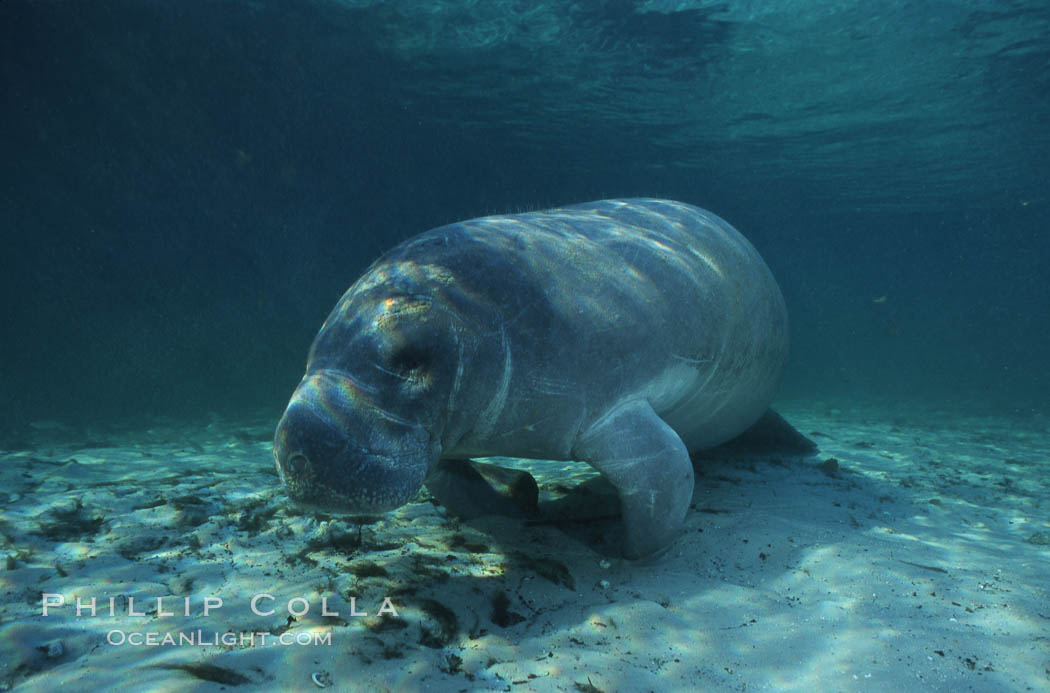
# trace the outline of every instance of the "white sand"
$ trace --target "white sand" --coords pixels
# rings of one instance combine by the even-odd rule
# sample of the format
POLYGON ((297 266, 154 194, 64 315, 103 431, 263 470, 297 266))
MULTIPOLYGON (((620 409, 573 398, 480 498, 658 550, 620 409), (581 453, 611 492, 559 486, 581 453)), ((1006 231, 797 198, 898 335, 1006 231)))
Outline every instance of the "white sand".
MULTIPOLYGON (((781 413, 820 445, 820 454, 807 460, 704 463, 684 534, 660 560, 637 565, 614 558, 610 521, 531 525, 501 517, 461 524, 424 499, 364 526, 315 518, 288 509, 273 471, 268 422, 250 425, 217 422, 203 429, 168 425, 141 432, 88 433, 60 425, 37 427, 7 444, 0 461, 0 559, 0 687, 29 691, 109 691, 314 690, 318 683, 336 690, 665 691, 681 690, 932 691, 1044 691, 1050 688, 1050 429, 1047 418, 977 419, 944 414, 864 411, 811 404, 780 406, 781 413), (124 632, 152 637, 200 631, 208 642, 225 633, 266 633, 267 644, 153 646, 107 643, 124 632), (41 616, 42 593, 98 600, 100 614, 78 618, 70 605, 41 616), (263 592, 274 596, 272 616, 251 613, 250 599, 263 592), (280 636, 330 638, 328 643, 284 646, 273 642, 280 636), (284 606, 298 596, 309 602, 310 613, 291 620, 284 606), (201 616, 204 598, 221 597, 223 607, 201 616), (375 613, 388 596, 399 617, 375 613), (839 472, 828 474, 819 465, 830 457, 838 460, 839 472), (115 615, 101 613, 111 597, 117 598, 115 615), (138 616, 128 614, 126 597, 135 597, 138 616), (337 617, 321 616, 322 597, 337 617), (193 616, 181 615, 188 595, 193 616)), ((586 465, 522 462, 538 479, 544 499, 561 499, 575 518, 606 515, 612 498, 591 480, 592 495, 564 490, 594 476, 586 465)))

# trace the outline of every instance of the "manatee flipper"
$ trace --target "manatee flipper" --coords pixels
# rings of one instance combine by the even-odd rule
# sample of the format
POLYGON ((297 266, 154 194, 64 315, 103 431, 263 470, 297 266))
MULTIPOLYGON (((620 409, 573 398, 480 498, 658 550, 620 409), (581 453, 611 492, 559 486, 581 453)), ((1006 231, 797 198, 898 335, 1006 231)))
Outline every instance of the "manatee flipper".
POLYGON ((499 466, 467 459, 442 459, 435 466, 426 480, 426 488, 448 511, 464 520, 468 520, 487 515, 500 515, 512 517, 533 517, 538 515, 538 487, 532 475, 522 470, 504 468, 499 466))
POLYGON ((816 454, 819 447, 772 409, 768 409, 760 419, 738 436, 721 445, 693 453, 694 460, 733 458, 801 458, 816 454))
POLYGON ((588 462, 613 484, 619 495, 625 527, 624 555, 629 558, 640 558, 654 553, 670 544, 680 530, 691 500, 694 486, 693 469, 686 447, 674 430, 658 417, 646 400, 633 400, 617 407, 603 416, 579 435, 573 447, 573 458, 588 462))

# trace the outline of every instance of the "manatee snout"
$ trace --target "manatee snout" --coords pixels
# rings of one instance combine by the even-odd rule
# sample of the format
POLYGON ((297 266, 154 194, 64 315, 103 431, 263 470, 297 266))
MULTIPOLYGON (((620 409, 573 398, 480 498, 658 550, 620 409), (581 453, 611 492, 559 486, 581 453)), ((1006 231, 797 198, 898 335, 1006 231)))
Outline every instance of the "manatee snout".
POLYGON ((301 506, 330 512, 373 513, 394 509, 406 503, 422 486, 436 452, 432 451, 426 431, 419 426, 386 417, 360 400, 346 384, 329 378, 309 378, 301 383, 280 421, 275 434, 274 455, 277 470, 290 498, 301 506))

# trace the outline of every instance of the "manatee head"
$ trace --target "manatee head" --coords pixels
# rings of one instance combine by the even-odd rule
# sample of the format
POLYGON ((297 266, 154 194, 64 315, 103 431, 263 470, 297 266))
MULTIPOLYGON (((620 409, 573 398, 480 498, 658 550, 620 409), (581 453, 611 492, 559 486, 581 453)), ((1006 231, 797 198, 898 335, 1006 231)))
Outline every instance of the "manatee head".
POLYGON ((274 454, 278 472, 292 500, 306 507, 334 512, 369 513, 390 510, 407 502, 422 486, 430 466, 439 453, 428 432, 421 424, 402 419, 372 406, 352 377, 333 371, 321 371, 305 377, 296 390, 278 426, 275 437, 274 454))
POLYGON ((450 327, 450 313, 418 277, 422 272, 415 266, 412 274, 402 267, 378 266, 359 280, 337 305, 314 341, 307 366, 307 373, 294 392, 275 433, 274 456, 278 472, 292 500, 303 506, 334 512, 369 513, 391 510, 407 502, 421 487, 430 469, 440 458, 442 427, 447 407, 459 383, 461 349, 457 330, 450 327))

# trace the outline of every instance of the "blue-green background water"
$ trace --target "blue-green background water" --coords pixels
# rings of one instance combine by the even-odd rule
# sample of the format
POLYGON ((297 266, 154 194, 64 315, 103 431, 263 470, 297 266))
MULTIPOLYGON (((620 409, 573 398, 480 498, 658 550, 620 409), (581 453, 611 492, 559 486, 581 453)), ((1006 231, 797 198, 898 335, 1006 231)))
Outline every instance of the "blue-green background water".
POLYGON ((415 233, 462 218, 617 196, 661 196, 695 203, 726 217, 754 242, 780 280, 793 320, 793 354, 783 389, 784 397, 928 403, 1027 414, 1044 407, 1050 372, 1050 5, 1040 0, 935 2, 583 0, 207 2, 4 0, 0 6, 0 222, 3 237, 0 421, 16 427, 37 419, 85 421, 280 410, 301 373, 309 342, 339 295, 380 251, 415 233))

